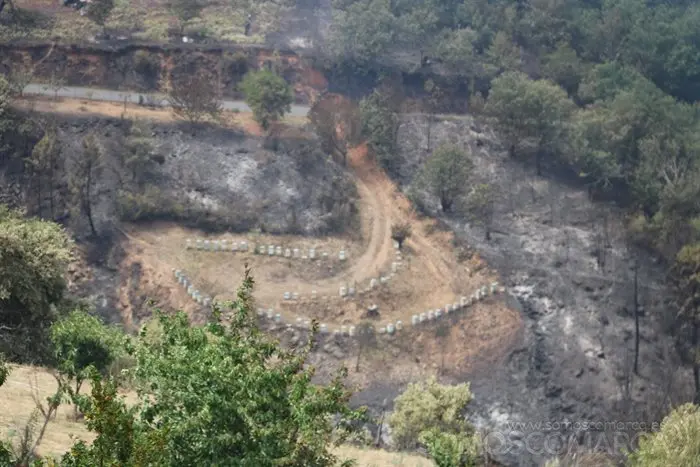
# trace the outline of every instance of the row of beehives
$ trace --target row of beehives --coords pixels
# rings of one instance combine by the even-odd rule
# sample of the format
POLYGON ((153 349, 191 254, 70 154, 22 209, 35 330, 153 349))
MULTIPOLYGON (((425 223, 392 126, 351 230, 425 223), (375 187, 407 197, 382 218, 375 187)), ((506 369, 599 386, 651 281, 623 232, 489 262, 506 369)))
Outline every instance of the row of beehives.
POLYGON ((490 295, 505 291, 503 287, 499 286, 498 282, 492 282, 490 286, 482 286, 469 296, 461 296, 459 302, 445 305, 444 308, 440 308, 428 310, 426 312, 412 315, 411 324, 416 326, 426 322, 430 322, 459 311, 468 307, 490 295))
MULTIPOLYGON (((310 248, 306 250, 298 248, 284 248, 279 245, 255 245, 252 250, 255 254, 271 256, 282 256, 286 258, 303 259, 328 259, 330 255, 326 252, 321 252, 314 248, 310 248)), ((197 239, 194 241, 190 239, 186 239, 186 248, 207 251, 236 252, 247 252, 249 248, 248 243, 244 241, 238 242, 223 240, 209 240, 197 239)), ((345 250, 338 251, 338 260, 345 261, 349 255, 345 250)))
MULTIPOLYGON (((395 276, 403 264, 401 261, 394 261, 391 265, 391 272, 385 275, 381 275, 377 278, 370 278, 365 288, 358 288, 355 283, 354 285, 347 284, 339 286, 338 294, 340 298, 351 299, 356 296, 365 294, 375 289, 381 284, 388 284, 391 279, 395 276)), ((282 294, 285 301, 295 301, 300 300, 303 298, 299 293, 287 291, 282 294)), ((319 299, 318 292, 312 289, 310 297, 312 301, 319 299)), ((320 299, 328 299, 331 297, 324 296, 320 299)))
MULTIPOLYGON (((397 242, 394 242, 396 261, 391 262, 391 272, 385 274, 381 274, 376 278, 370 278, 365 288, 357 288, 356 284, 353 285, 347 284, 339 286, 339 297, 349 299, 369 292, 375 289, 381 284, 386 284, 396 275, 398 271, 403 265, 403 258, 397 242)), ((287 291, 282 294, 285 301, 294 301, 302 299, 301 295, 296 292, 287 291)), ((316 290, 311 290, 311 300, 318 300, 318 294, 316 290)), ((331 297, 325 296, 321 299, 327 299, 331 297)))
MULTIPOLYGON (((436 321, 445 316, 449 316, 469 307, 475 303, 487 297, 504 291, 503 287, 499 286, 498 282, 494 282, 489 286, 483 286, 468 297, 463 295, 458 302, 445 305, 444 307, 413 315, 411 321, 412 327, 417 327, 425 323, 436 321)), ((280 313, 276 313, 274 309, 258 308, 257 313, 260 320, 267 320, 280 325, 285 324, 289 328, 311 329, 311 320, 298 318, 293 323, 286 320, 280 313)), ((326 323, 321 323, 318 328, 322 334, 332 334, 337 337, 344 336, 355 337, 359 329, 353 325, 345 325, 331 329, 326 323)), ((380 327, 375 331, 379 334, 393 335, 405 328, 402 321, 398 320, 380 327)), ((369 332, 375 332, 374 327, 370 327, 369 332)))
POLYGON ((212 300, 209 296, 204 295, 197 289, 196 289, 191 280, 186 274, 179 270, 173 270, 175 278, 177 279, 178 283, 186 289, 188 295, 195 301, 199 304, 205 306, 209 306, 212 304, 212 300))
MULTIPOLYGON (((497 282, 493 282, 489 287, 483 286, 468 297, 463 295, 458 302, 445 305, 444 308, 440 308, 413 315, 411 321, 412 326, 416 327, 422 324, 436 321, 445 316, 453 314, 467 308, 490 295, 505 291, 497 282)), ((271 308, 257 308, 257 315, 262 320, 267 320, 281 325, 285 323, 288 328, 310 329, 312 325, 310 320, 297 317, 294 323, 284 319, 282 315, 271 308)), ((188 294, 198 303, 204 306, 209 306, 213 303, 211 298, 201 294, 194 286, 189 278, 182 271, 176 270, 174 274, 179 283, 186 289, 188 294)), ((332 329, 326 323, 321 323, 319 329, 322 334, 332 334, 336 336, 344 336, 355 337, 358 333, 355 325, 342 326, 332 329)), ((403 322, 399 320, 394 323, 389 323, 376 329, 378 333, 392 335, 404 328, 403 322)))

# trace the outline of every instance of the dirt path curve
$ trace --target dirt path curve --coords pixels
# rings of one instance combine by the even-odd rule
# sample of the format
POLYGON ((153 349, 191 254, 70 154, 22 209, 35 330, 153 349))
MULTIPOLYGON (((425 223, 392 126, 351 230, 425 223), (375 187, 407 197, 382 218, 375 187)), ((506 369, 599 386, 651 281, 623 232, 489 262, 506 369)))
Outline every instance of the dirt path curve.
MULTIPOLYGON (((395 186, 368 156, 366 147, 363 145, 350 150, 348 160, 358 189, 360 208, 363 253, 356 259, 350 258, 351 265, 338 275, 309 283, 295 277, 288 277, 282 282, 276 284, 276 288, 296 291, 309 294, 314 289, 320 295, 336 296, 340 285, 344 283, 368 284, 369 280, 387 272, 394 257, 394 248, 391 236, 392 222, 410 220, 416 221, 410 210, 410 203, 397 191, 395 186)), ((416 261, 438 282, 449 283, 451 270, 446 259, 424 234, 421 228, 414 228, 412 236, 405 244, 411 248, 416 261)), ((154 259, 158 261, 180 261, 184 260, 184 252, 172 252, 172 241, 164 242, 163 231, 150 229, 146 231, 136 228, 128 231, 128 239, 158 252, 154 259)))
MULTIPOLYGON (((320 296, 337 297, 340 285, 355 284, 361 288, 366 287, 371 279, 388 272, 395 253, 391 232, 392 223, 409 221, 412 226, 412 236, 405 242, 411 270, 401 274, 401 286, 411 289, 421 297, 393 303, 395 308, 402 319, 410 319, 410 315, 433 307, 455 302, 458 293, 470 293, 471 290, 455 290, 454 280, 458 266, 451 251, 451 234, 431 230, 430 225, 435 222, 430 219, 418 219, 412 209, 410 201, 398 191, 395 185, 368 154, 366 146, 362 145, 350 150, 348 156, 349 166, 358 188, 363 243, 358 248, 362 253, 355 257, 350 257, 348 268, 336 275, 312 281, 306 281, 296 275, 287 275, 266 285, 268 274, 285 269, 283 265, 263 264, 253 258, 254 272, 262 284, 255 294, 265 306, 278 307, 282 302, 282 291, 294 291, 307 296, 314 290, 320 296)), ((134 245, 144 247, 150 264, 161 264, 160 270, 165 274, 173 267, 186 267, 194 253, 183 250, 184 240, 192 234, 174 226, 143 229, 137 227, 129 229, 128 237, 134 245)), ((226 262, 210 257, 206 263, 200 263, 195 274, 208 282, 215 279, 233 277, 226 262)), ((263 263, 269 259, 262 257, 263 263)))
POLYGON ((392 212, 390 208, 392 204, 389 194, 378 182, 377 169, 370 166, 367 160, 367 150, 365 145, 349 150, 348 160, 355 173, 355 180, 362 205, 362 211, 363 237, 368 239, 364 253, 351 267, 349 274, 353 282, 362 282, 375 275, 388 264, 394 253, 393 242, 391 238, 392 212))

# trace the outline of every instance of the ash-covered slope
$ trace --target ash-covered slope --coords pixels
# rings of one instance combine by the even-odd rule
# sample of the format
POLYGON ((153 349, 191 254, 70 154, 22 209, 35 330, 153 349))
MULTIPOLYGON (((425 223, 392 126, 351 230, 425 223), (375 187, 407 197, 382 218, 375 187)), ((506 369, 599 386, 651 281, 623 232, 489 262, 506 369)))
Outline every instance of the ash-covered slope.
MULTIPOLYGON (((475 396, 475 423, 486 431, 493 431, 486 444, 497 458, 508 465, 535 465, 565 449, 571 440, 612 452, 635 438, 639 428, 603 426, 605 433, 580 427, 583 421, 651 421, 663 416, 668 405, 689 398, 687 372, 679 364, 670 338, 662 329, 669 309, 665 304, 669 294, 664 284, 664 268, 627 244, 623 231, 622 211, 590 200, 582 187, 570 187, 549 177, 539 177, 521 162, 511 161, 490 130, 469 118, 432 123, 430 142, 432 148, 449 141, 470 151, 475 167, 471 183, 492 183, 496 193, 496 210, 491 241, 485 241, 483 228, 471 224, 464 216, 443 216, 438 201, 419 189, 417 196, 428 212, 441 218, 504 275, 504 283, 521 308, 527 323, 523 340, 502 365, 487 372, 464 375, 462 379, 471 381, 475 396), (639 298, 645 312, 640 319, 641 338, 638 376, 632 373, 635 328, 633 314, 633 255, 639 259, 639 298), (517 422, 548 422, 561 422, 560 427, 514 426, 517 422)), ((401 148, 401 180, 406 191, 414 190, 417 173, 428 155, 427 121, 424 117, 405 118, 398 136, 401 148)))

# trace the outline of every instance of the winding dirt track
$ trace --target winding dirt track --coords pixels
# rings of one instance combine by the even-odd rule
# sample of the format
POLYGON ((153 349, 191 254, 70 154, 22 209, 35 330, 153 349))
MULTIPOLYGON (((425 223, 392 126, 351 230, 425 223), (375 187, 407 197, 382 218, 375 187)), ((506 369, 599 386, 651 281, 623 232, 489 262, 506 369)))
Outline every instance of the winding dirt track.
MULTIPOLYGON (((362 145, 351 150, 348 158, 358 190, 359 198, 362 237, 361 254, 357 259, 350 258, 352 264, 338 275, 317 280, 311 283, 289 274, 279 281, 275 281, 272 294, 266 292, 266 284, 261 284, 256 295, 267 305, 276 306, 281 300, 280 290, 296 291, 303 295, 315 290, 320 295, 337 296, 340 285, 353 283, 365 285, 373 278, 388 271, 395 254, 391 232, 392 223, 409 220, 413 227, 411 237, 404 243, 410 252, 411 274, 415 278, 403 277, 403 281, 412 283, 416 290, 421 292, 423 305, 420 309, 417 302, 410 307, 412 313, 454 302, 456 295, 451 286, 456 265, 446 250, 449 246, 443 242, 436 244, 439 239, 435 234, 430 239, 424 231, 431 220, 418 221, 412 212, 409 201, 397 191, 395 185, 367 154, 366 146, 362 145)), ((186 267, 192 252, 172 250, 175 244, 181 250, 185 239, 194 234, 171 224, 144 228, 132 227, 126 232, 130 240, 146 248, 141 252, 149 256, 147 263, 163 263, 163 273, 173 267, 186 267)), ((205 269, 213 269, 207 280, 214 276, 229 278, 239 276, 230 274, 225 259, 220 259, 214 264, 208 261, 205 269)), ((254 268, 264 273, 255 275, 260 283, 267 266, 254 264, 254 268)), ((198 268, 197 275, 202 277, 205 273, 203 264, 198 268)), ((251 254, 251 261, 255 263, 255 257, 251 254)), ((483 277, 478 285, 484 285, 483 277)), ((462 290, 466 293, 473 290, 462 290)))

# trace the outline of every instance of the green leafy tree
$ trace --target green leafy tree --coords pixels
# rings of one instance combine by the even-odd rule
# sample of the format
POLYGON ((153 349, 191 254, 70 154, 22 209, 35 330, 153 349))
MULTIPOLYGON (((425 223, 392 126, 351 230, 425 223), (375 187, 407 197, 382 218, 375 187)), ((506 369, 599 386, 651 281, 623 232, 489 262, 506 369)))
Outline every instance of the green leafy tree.
POLYGON ((389 96, 375 89, 372 94, 362 99, 360 103, 360 112, 362 124, 362 133, 367 140, 368 146, 382 167, 391 173, 395 173, 397 169, 397 148, 396 141, 399 124, 397 113, 393 107, 389 96))
POLYGON ((467 208, 469 216, 472 222, 482 226, 484 229, 484 237, 486 241, 490 241, 493 224, 493 220, 495 212, 495 195, 493 186, 488 184, 477 184, 472 189, 467 199, 467 208))
POLYGON ((115 5, 113 0, 92 0, 87 9, 87 17, 96 24, 102 27, 104 33, 106 23, 115 5))
POLYGON ((690 467, 697 465, 700 454, 700 411, 697 405, 686 404, 677 408, 664 418, 659 431, 645 435, 640 440, 638 449, 629 456, 628 463, 629 467, 663 467, 667 466, 690 467))
POLYGON ((56 307, 62 300, 66 285, 64 277, 71 255, 72 243, 62 227, 52 222, 35 219, 24 219, 20 213, 8 210, 5 206, 0 205, 0 351, 13 360, 26 360, 32 358, 46 357, 45 332, 56 315, 56 307))
POLYGON ((576 168, 580 177, 588 183, 590 195, 597 191, 605 191, 611 188, 614 182, 622 179, 623 171, 615 155, 606 143, 610 139, 608 122, 611 117, 610 113, 603 107, 594 107, 587 109, 580 109, 573 114, 570 136, 571 150, 569 163, 576 168))
POLYGON ((450 212, 454 204, 466 191, 467 185, 473 166, 472 162, 463 150, 453 145, 440 145, 433 153, 426 162, 421 174, 429 190, 439 198, 443 212, 450 212))
POLYGON ((101 441, 92 444, 78 443, 64 459, 65 466, 122 465, 147 465, 180 466, 184 465, 325 466, 337 465, 337 459, 330 450, 330 444, 344 442, 335 427, 347 428, 364 417, 362 412, 349 409, 347 405, 350 394, 342 382, 347 371, 341 370, 325 387, 311 383, 314 369, 306 364, 312 341, 304 349, 283 350, 256 327, 252 295, 253 281, 247 273, 236 301, 227 305, 228 324, 224 323, 221 310, 216 308, 211 322, 203 327, 192 327, 187 316, 182 312, 169 316, 157 312, 159 327, 155 336, 146 327, 130 349, 136 364, 131 370, 140 400, 131 410, 122 403, 115 401, 115 387, 108 382, 103 385, 93 382, 93 396, 84 401, 86 417, 101 441))
POLYGON ((415 3, 409 2, 396 2, 393 4, 394 10, 394 14, 398 16, 395 21, 397 32, 397 38, 403 42, 407 49, 420 51, 420 62, 422 63, 425 51, 430 49, 436 36, 440 30, 439 24, 440 18, 436 2, 429 1, 415 3))
POLYGON ((392 438, 397 448, 415 448, 423 437, 434 438, 436 433, 451 434, 468 437, 474 436, 474 429, 465 419, 465 412, 472 399, 472 394, 468 383, 452 386, 439 384, 434 376, 425 382, 411 383, 403 393, 395 399, 393 412, 388 420, 392 430, 392 438))
POLYGON ((294 100, 294 95, 292 90, 288 83, 280 76, 268 70, 259 70, 261 71, 250 72, 245 75, 240 85, 247 104, 251 107, 254 117, 263 129, 267 130, 272 122, 281 119, 285 114, 291 110, 291 105, 294 100))
POLYGON ((458 73, 462 76, 474 77, 478 74, 480 65, 474 45, 478 38, 477 33, 469 28, 464 28, 446 32, 437 44, 436 51, 436 55, 454 72, 458 73))
POLYGON ((505 137, 509 145, 511 156, 515 156, 519 148, 533 154, 538 175, 541 174, 543 157, 558 155, 558 151, 565 145, 568 139, 569 118, 576 107, 561 87, 547 80, 532 81, 524 74, 517 72, 508 72, 494 79, 486 107, 486 112, 495 118, 499 130, 505 137))
POLYGON ((486 51, 486 55, 488 62, 492 69, 493 74, 499 74, 506 71, 516 71, 520 69, 521 65, 521 53, 520 49, 505 32, 499 31, 495 36, 492 42, 486 51))
POLYGON ((580 82, 585 74, 585 65, 579 57, 574 49, 567 43, 562 43, 553 51, 543 57, 542 71, 543 77, 547 78, 556 83, 566 90, 568 94, 572 96, 576 94, 580 82))
POLYGON ((614 98, 621 91, 630 88, 637 83, 645 79, 637 70, 625 66, 617 62, 609 62, 597 65, 588 71, 583 78, 578 91, 578 96, 581 101, 585 103, 590 103, 614 98))
POLYGON ((391 11, 390 0, 361 0, 352 4, 344 10, 337 11, 334 17, 329 40, 330 54, 339 60, 349 60, 364 65, 376 62, 378 58, 387 52, 395 40, 397 35, 396 19, 391 11))
POLYGON ((31 83, 34 76, 33 69, 25 66, 13 66, 13 68, 7 76, 7 80, 11 88, 13 95, 17 97, 23 97, 23 93, 26 86, 31 83))
POLYGON ((118 386, 113 380, 103 379, 97 371, 92 368, 88 370, 91 381, 91 395, 76 398, 85 417, 87 428, 97 436, 90 445, 80 439, 61 459, 60 467, 123 466, 140 466, 144 465, 159 466, 169 465, 162 454, 167 448, 165 434, 165 430, 156 430, 144 431, 139 422, 139 415, 136 407, 127 407, 123 397, 117 393, 118 386))
POLYGON ((180 35, 183 35, 185 28, 190 21, 200 16, 201 13, 205 6, 204 0, 168 0, 167 6, 170 11, 178 20, 180 28, 180 35))
POLYGON ((93 368, 104 375, 113 361, 117 358, 122 334, 118 330, 107 327, 97 318, 79 310, 75 310, 53 324, 50 331, 57 367, 61 374, 75 385, 70 394, 72 398, 78 397, 83 382, 89 377, 88 368, 93 368))
POLYGON ((0 74, 0 154, 10 148, 7 142, 9 138, 8 137, 16 127, 16 123, 13 118, 13 113, 11 107, 11 102, 13 93, 10 85, 6 79, 0 74))

